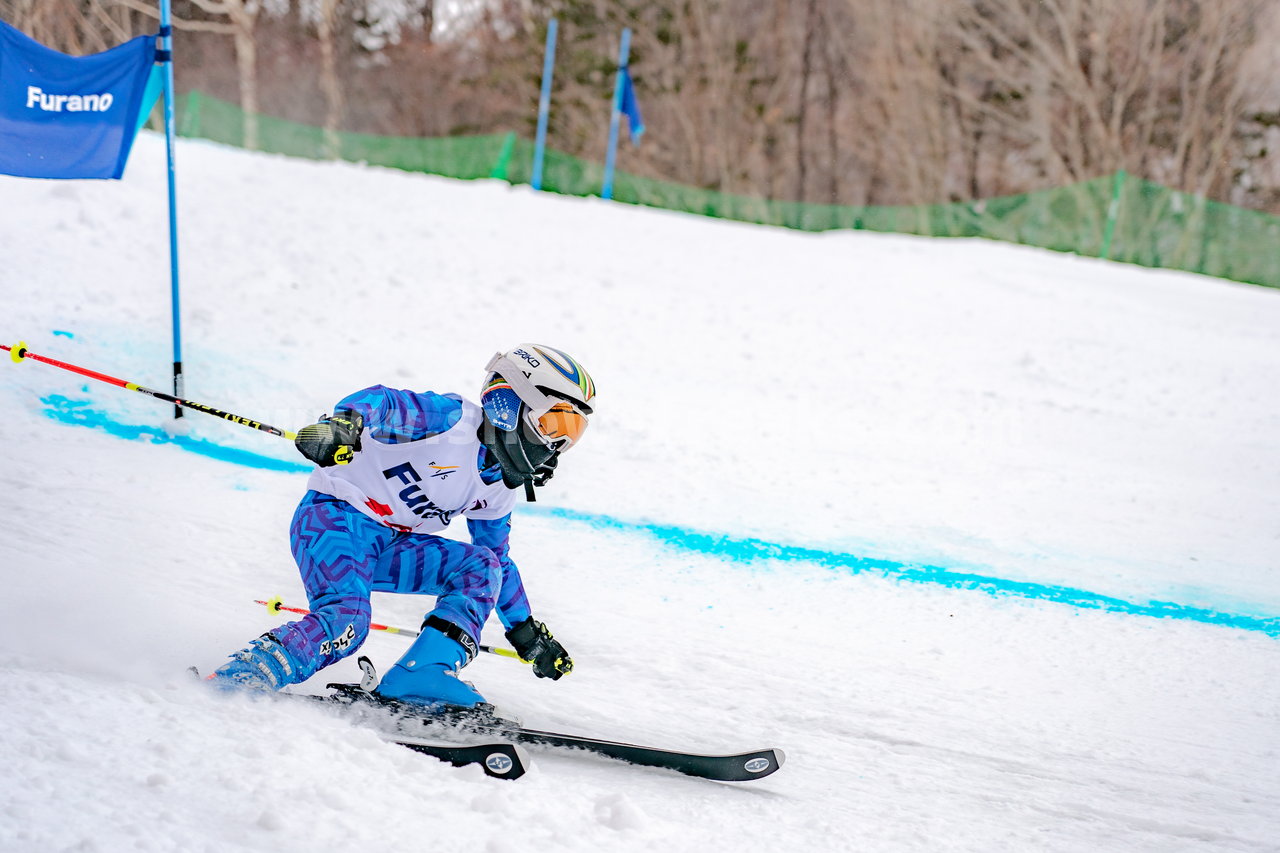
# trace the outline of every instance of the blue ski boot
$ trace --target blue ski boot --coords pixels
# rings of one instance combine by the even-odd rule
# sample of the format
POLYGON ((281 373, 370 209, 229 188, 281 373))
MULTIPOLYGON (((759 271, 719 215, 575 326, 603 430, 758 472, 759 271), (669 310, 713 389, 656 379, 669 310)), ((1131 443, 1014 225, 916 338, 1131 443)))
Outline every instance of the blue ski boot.
POLYGON ((214 671, 208 678, 213 685, 225 689, 251 689, 265 691, 277 691, 282 687, 302 680, 299 663, 275 637, 268 633, 252 641, 248 647, 233 654, 231 661, 214 671))
POLYGON ((406 703, 424 705, 448 705, 473 708, 486 701, 473 687, 457 678, 457 672, 474 657, 475 641, 455 625, 432 615, 424 624, 422 631, 409 649, 382 678, 375 692, 382 697, 406 703))

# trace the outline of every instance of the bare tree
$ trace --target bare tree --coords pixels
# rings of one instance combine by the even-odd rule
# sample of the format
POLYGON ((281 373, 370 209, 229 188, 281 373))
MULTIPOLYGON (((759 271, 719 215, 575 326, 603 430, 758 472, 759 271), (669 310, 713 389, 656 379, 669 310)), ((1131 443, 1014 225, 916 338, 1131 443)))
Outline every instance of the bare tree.
POLYGON ((140 34, 131 9, 115 0, 0 0, 0 16, 41 43, 66 53, 80 55, 101 52, 140 34))
POLYGON ((337 11, 341 0, 312 0, 303 4, 303 17, 315 24, 320 46, 321 62, 320 86, 326 102, 326 111, 324 120, 326 156, 337 158, 341 150, 338 135, 341 124, 345 100, 337 69, 337 44, 338 32, 337 11))
POLYGON ((800 89, 796 125, 796 186, 795 199, 805 199, 806 171, 806 160, 805 156, 810 80, 813 74, 813 63, 814 43, 818 36, 818 0, 808 0, 804 22, 801 57, 800 81, 799 85, 800 89))
MULTIPOLYGON (((619 31, 632 27, 632 71, 649 130, 641 147, 621 146, 619 170, 736 195, 835 204, 909 205, 1004 195, 1083 181, 1123 170, 1198 195, 1280 210, 1280 88, 1273 71, 1279 58, 1280 0, 760 0, 491 0, 439 7, 426 0, 176 0, 180 85, 239 100, 245 111, 244 144, 257 146, 259 110, 326 128, 327 152, 336 153, 339 131, 428 136, 534 130, 545 23, 555 15, 561 34, 549 144, 593 163, 603 160, 619 31)), ((47 45, 76 55, 101 50, 154 27, 157 0, 0 0, 0 16, 47 45)))
POLYGON ((853 46, 862 78, 857 108, 849 119, 854 124, 845 131, 850 145, 857 147, 876 172, 869 201, 875 204, 918 204, 947 199, 951 181, 950 165, 956 146, 945 79, 938 66, 945 56, 950 30, 950 0, 855 0, 853 46))
POLYGON ((243 145, 250 150, 256 150, 259 145, 259 96, 257 72, 257 45, 255 37, 255 27, 263 7, 263 0, 190 0, 197 8, 211 15, 225 16, 229 22, 234 43, 238 69, 241 108, 244 112, 243 145))
POLYGON ((1109 0, 966 0, 957 7, 957 31, 971 71, 998 89, 1015 95, 998 103, 979 99, 962 89, 955 92, 969 107, 998 124, 1009 147, 1032 152, 1043 175, 1053 182, 1080 181, 1123 168, 1195 193, 1223 192, 1230 180, 1230 159, 1225 155, 1241 119, 1240 48, 1249 41, 1261 0, 1154 0, 1142 4, 1114 3, 1109 0))

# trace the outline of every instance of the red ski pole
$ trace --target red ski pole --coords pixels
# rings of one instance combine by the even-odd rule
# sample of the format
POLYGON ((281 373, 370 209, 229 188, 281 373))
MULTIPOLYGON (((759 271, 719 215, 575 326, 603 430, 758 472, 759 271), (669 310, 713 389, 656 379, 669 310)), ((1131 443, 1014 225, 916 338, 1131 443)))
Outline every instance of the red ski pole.
POLYGON ((130 390, 139 392, 170 403, 214 416, 240 425, 249 427, 290 440, 296 439, 296 434, 267 424, 227 412, 201 403, 182 399, 89 369, 30 352, 25 343, 20 342, 11 347, 0 343, 0 349, 8 351, 13 362, 20 363, 24 359, 34 360, 90 378, 130 390))
MULTIPOLYGON (((305 615, 311 612, 307 609, 285 605, 280 597, 275 597, 269 601, 255 600, 256 604, 263 605, 273 612, 285 611, 305 615)), ((402 634, 411 638, 419 636, 420 632, 411 629, 392 626, 376 623, 370 623, 370 629, 391 633, 402 634)), ((511 658, 526 663, 514 650, 482 644, 478 644, 479 651, 511 658)))

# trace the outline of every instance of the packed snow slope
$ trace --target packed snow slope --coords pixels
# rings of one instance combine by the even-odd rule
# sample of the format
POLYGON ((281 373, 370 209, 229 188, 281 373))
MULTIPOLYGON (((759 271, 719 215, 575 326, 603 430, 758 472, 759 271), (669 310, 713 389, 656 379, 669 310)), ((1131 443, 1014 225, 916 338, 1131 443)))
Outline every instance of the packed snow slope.
MULTIPOLYGON (((465 673, 491 701, 533 726, 712 752, 778 745, 789 757, 781 773, 747 784, 721 784, 535 748, 533 772, 505 783, 392 746, 333 712, 299 703, 213 694, 185 668, 209 669, 279 620, 252 601, 276 595, 305 606, 286 534, 308 470, 288 442, 193 412, 179 423, 159 401, 31 361, 0 363, 0 766, 0 851, 309 851, 337 846, 390 851, 1241 851, 1280 851, 1280 394, 1280 292, 993 243, 858 233, 804 234, 353 165, 291 161, 182 140, 178 146, 184 350, 189 398, 290 430, 312 421, 348 392, 376 383, 475 395, 490 354, 528 340, 562 347, 590 367, 600 391, 598 415, 536 504, 518 509, 513 548, 535 608, 577 660, 573 676, 551 684, 509 660, 484 655, 465 673)), ((162 140, 144 134, 123 183, 0 180, 0 340, 163 391, 171 362, 164 161, 162 140)), ((374 620, 415 628, 431 600, 378 595, 374 620)), ((384 669, 404 650, 403 639, 375 633, 362 650, 384 669)), ((295 689, 313 693, 356 672, 347 660, 295 689)), ((504 643, 495 618, 483 640, 504 643)))

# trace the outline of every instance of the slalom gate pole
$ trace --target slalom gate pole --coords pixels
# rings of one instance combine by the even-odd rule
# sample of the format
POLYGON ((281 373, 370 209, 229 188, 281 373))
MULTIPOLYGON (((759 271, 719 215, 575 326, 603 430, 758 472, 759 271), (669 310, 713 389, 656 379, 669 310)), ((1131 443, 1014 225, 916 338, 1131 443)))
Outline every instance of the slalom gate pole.
MULTIPOLYGON (((306 609, 284 605, 280 597, 276 597, 268 601, 255 600, 256 604, 263 605, 273 612, 285 611, 298 614, 306 615, 312 612, 306 609)), ((510 658, 527 664, 532 662, 522 660, 515 651, 504 648, 478 644, 478 648, 482 652, 510 658)), ((388 633, 401 634, 411 638, 415 638, 420 635, 420 631, 375 623, 371 623, 370 628, 388 633)))
POLYGON ((629 60, 631 33, 630 28, 624 28, 620 44, 612 108, 611 112, 604 175, 600 197, 604 199, 613 199, 614 171, 624 89, 624 78, 629 60))
POLYGON ((555 61, 557 34, 557 18, 549 19, 546 40, 536 135, 535 150, 532 173, 530 184, 533 189, 541 190, 542 186, 545 149, 555 61))
MULTIPOLYGON (((164 67, 164 119, 167 159, 169 232, 173 363, 173 396, 180 398, 184 395, 184 377, 182 361, 181 346, 178 234, 176 191, 174 102, 175 96, 172 28, 171 13, 171 0, 160 0, 160 26, 157 59, 164 67)), ((175 404, 174 418, 182 418, 181 404, 175 404)))
POLYGON ((11 346, 0 344, 0 349, 9 352, 11 360, 19 364, 24 358, 40 362, 129 390, 136 391, 173 404, 211 415, 236 424, 249 427, 290 440, 296 439, 296 433, 283 430, 276 427, 234 414, 200 403, 183 399, 82 367, 53 359, 30 352, 25 343, 21 342, 11 346))

